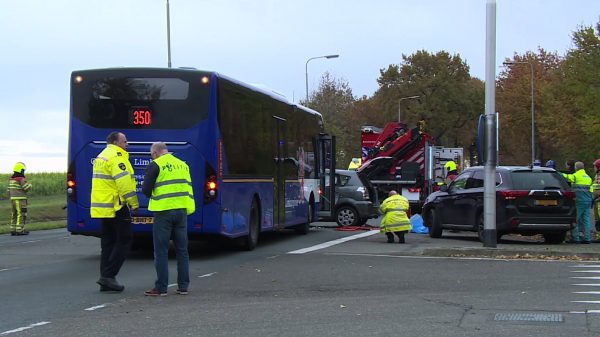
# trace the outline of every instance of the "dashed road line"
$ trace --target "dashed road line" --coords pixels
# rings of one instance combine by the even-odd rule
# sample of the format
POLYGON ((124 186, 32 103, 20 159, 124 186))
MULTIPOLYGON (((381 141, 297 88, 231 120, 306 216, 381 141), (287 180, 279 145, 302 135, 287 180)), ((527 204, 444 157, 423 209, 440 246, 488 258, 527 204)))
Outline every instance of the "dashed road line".
POLYGON ((99 309, 104 308, 108 305, 106 304, 102 304, 100 305, 94 306, 87 308, 84 309, 84 311, 93 311, 99 309))
POLYGON ((302 254, 322 249, 330 247, 339 244, 349 241, 381 233, 377 230, 370 230, 365 232, 350 236, 334 240, 323 243, 309 247, 288 252, 286 254, 302 254))
POLYGON ((16 329, 10 330, 0 333, 0 336, 5 335, 11 334, 13 333, 20 332, 39 326, 45 325, 50 323, 52 322, 45 321, 41 321, 43 322, 34 323, 27 326, 18 328, 16 329))
POLYGON ((218 273, 217 272, 213 272, 211 273, 210 273, 198 276, 198 278, 200 278, 209 277, 214 275, 218 273))

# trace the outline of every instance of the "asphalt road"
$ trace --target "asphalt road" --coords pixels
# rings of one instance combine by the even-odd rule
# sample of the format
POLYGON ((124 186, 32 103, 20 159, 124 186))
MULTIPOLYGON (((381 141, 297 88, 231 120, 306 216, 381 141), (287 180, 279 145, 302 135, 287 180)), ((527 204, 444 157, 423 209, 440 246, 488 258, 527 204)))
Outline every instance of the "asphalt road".
MULTIPOLYGON (((307 235, 299 236, 292 231, 266 235, 253 252, 241 252, 221 243, 196 243, 190 247, 192 280, 189 296, 176 295, 172 286, 167 297, 155 298, 143 297, 143 291, 152 287, 155 275, 151 255, 147 252, 134 252, 124 265, 118 279, 127 286, 122 294, 99 293, 96 283, 99 267, 99 239, 71 235, 64 230, 35 232, 26 237, 0 236, 0 336, 485 336, 598 336, 600 331, 600 262, 568 260, 485 258, 459 253, 482 247, 471 234, 454 234, 435 240, 423 235, 409 234, 406 245, 388 244, 380 233, 366 231, 346 232, 320 225, 307 235), (426 256, 428 251, 443 251, 448 252, 446 257, 426 256)), ((548 251, 537 242, 508 241, 500 245, 514 249, 548 251)), ((171 280, 175 277, 175 262, 171 260, 171 280)), ((587 245, 586 249, 597 250, 600 245, 587 245)))

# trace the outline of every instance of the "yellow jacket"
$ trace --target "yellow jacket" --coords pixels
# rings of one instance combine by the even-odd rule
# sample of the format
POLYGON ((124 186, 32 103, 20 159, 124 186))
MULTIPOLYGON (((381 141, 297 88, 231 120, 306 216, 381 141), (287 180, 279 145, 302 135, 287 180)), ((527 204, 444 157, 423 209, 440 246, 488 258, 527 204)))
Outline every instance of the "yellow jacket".
POLYGON ((120 210, 127 203, 131 209, 137 209, 139 204, 136 192, 136 182, 133 175, 134 171, 129 160, 129 154, 121 148, 113 144, 108 144, 106 148, 97 156, 94 162, 93 169, 91 200, 91 206, 90 210, 92 218, 114 218, 116 211, 120 210))
POLYGON ((380 212, 384 214, 380 227, 382 232, 411 231, 412 226, 406 212, 409 208, 409 203, 407 199, 401 195, 397 194, 386 198, 382 203, 380 207, 380 212))

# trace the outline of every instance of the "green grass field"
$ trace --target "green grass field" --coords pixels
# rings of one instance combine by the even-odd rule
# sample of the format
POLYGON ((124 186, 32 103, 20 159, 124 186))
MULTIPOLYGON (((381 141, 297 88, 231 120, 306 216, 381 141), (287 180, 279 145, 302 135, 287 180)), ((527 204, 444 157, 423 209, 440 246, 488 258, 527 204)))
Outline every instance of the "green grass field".
MULTIPOLYGON (((33 173, 26 174, 27 180, 33 185, 32 189, 28 195, 28 211, 26 223, 26 229, 31 231, 36 230, 58 228, 62 228, 66 227, 66 223, 67 211, 62 207, 66 206, 66 195, 65 191, 66 173, 33 173)), ((10 233, 11 203, 8 197, 8 192, 0 193, 0 234, 10 233)), ((0 174, 0 183, 6 184, 1 188, 5 190, 8 185, 9 174, 0 174)))

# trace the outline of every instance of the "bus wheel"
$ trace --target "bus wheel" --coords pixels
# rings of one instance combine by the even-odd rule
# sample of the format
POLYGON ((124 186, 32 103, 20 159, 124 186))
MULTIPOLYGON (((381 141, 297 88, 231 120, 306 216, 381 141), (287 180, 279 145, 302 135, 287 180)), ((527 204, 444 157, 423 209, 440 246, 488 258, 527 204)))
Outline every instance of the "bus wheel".
POLYGON ((295 229, 296 233, 303 235, 308 234, 310 230, 310 224, 312 221, 313 217, 312 215, 314 211, 314 207, 313 203, 309 203, 308 207, 308 211, 306 223, 301 224, 296 226, 295 229))
POLYGON ((248 235, 241 237, 241 245, 242 249, 249 251, 253 250, 257 246, 260 229, 260 214, 257 200, 254 198, 250 211, 250 217, 248 229, 248 235))

